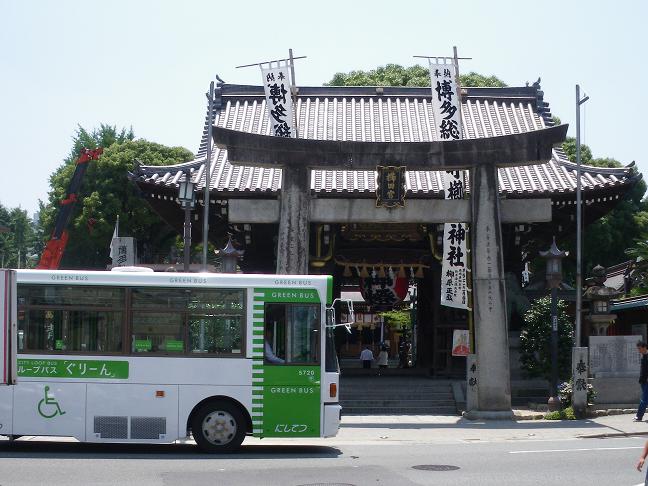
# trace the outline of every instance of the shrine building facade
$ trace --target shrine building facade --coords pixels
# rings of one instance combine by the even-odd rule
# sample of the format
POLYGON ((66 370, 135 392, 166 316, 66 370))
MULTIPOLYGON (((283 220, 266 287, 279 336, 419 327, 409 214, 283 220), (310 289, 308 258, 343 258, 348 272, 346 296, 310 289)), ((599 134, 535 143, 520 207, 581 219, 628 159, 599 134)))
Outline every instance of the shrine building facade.
MULTIPOLYGON (((333 275, 338 294, 347 285, 358 287, 372 310, 389 309, 403 297, 402 287, 416 283, 416 365, 438 376, 464 376, 466 359, 451 356, 453 330, 468 328, 467 311, 440 306, 443 222, 471 221, 469 201, 473 183, 468 175, 466 204, 444 200, 442 170, 403 169, 403 206, 389 208, 376 205, 380 188, 376 170, 357 169, 355 154, 326 169, 311 163, 296 180, 308 202, 294 211, 307 212, 305 244, 307 273, 333 275)), ((248 150, 259 138, 249 139, 246 135, 270 136, 263 87, 218 83, 212 115, 216 143, 207 162, 208 125, 206 120, 195 160, 172 166, 136 166, 132 178, 151 207, 181 235, 185 216, 178 202, 178 183, 188 177, 195 183, 198 203, 193 219, 193 242, 201 242, 205 170, 210 170, 209 242, 223 248, 230 233, 238 249, 246 251, 239 268, 245 273, 276 273, 281 250, 282 192, 285 188, 284 167, 265 161, 247 166, 230 159, 240 134, 248 150)), ((530 159, 534 164, 495 166, 501 247, 506 294, 506 320, 514 330, 521 314, 521 276, 527 263, 550 244, 552 237, 567 238, 575 232, 576 167, 559 147, 567 127, 557 136, 549 107, 539 85, 520 87, 490 88, 462 88, 462 121, 465 140, 508 138, 512 144, 526 142, 532 134, 552 133, 545 143, 557 146, 530 159)), ((299 139, 342 143, 353 142, 395 147, 440 142, 433 128, 432 93, 430 87, 298 87, 295 108, 299 139)), ((621 201, 641 176, 632 168, 598 168, 582 166, 582 182, 585 225, 601 217, 621 201)), ((289 156, 299 160, 300 145, 295 145, 289 156)), ((486 159, 487 144, 476 145, 486 159)), ((303 152, 304 159, 312 160, 315 154, 303 152)))

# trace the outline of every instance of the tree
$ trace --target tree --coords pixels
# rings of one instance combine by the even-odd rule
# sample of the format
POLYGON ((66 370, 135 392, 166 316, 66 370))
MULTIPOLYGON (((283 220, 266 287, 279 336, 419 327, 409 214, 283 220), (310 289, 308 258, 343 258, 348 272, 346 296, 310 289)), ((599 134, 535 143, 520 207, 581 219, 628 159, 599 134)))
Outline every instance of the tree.
MULTIPOLYGON (((588 166, 614 168, 620 168, 624 165, 616 159, 607 157, 603 158, 594 158, 590 147, 584 144, 581 144, 581 163, 588 166)), ((564 143, 561 145, 569 160, 575 163, 576 161, 576 139, 573 137, 567 137, 564 143)))
POLYGON ((0 224, 10 230, 6 233, 0 234, 0 268, 30 268, 36 265, 36 232, 32 220, 28 216, 26 210, 19 208, 8 209, 0 204, 0 224))
POLYGON ((380 312, 379 315, 394 329, 407 330, 411 330, 411 310, 391 310, 389 311, 380 312))
MULTIPOLYGON (((541 377, 549 380, 551 376, 551 300, 548 296, 534 301, 525 315, 520 338, 520 362, 522 369, 526 371, 530 377, 541 377)), ((567 305, 564 301, 558 300, 558 375, 560 379, 567 379, 571 373, 571 349, 573 345, 573 332, 571 320, 567 313, 567 305)))
MULTIPOLYGON (((385 66, 381 66, 373 70, 365 71, 359 70, 346 73, 336 73, 330 82, 324 84, 328 86, 391 86, 430 87, 430 81, 429 69, 419 65, 406 67, 396 64, 388 64, 385 66)), ((503 81, 494 76, 484 76, 475 72, 471 72, 460 76, 460 81, 462 86, 471 87, 504 87, 507 85, 503 81)))
POLYGON ((141 139, 135 140, 132 130, 117 131, 115 127, 103 125, 91 133, 80 127, 75 135, 72 152, 50 178, 51 191, 49 195, 49 203, 41 210, 41 225, 45 235, 50 236, 59 208, 59 202, 64 198, 74 170, 74 163, 83 147, 93 148, 101 145, 105 149, 99 160, 90 162, 79 192, 73 217, 68 227, 69 241, 61 263, 61 268, 85 268, 104 269, 108 261, 110 242, 118 214, 120 218, 120 234, 134 237, 141 243, 146 243, 154 248, 166 250, 176 237, 176 233, 153 212, 138 194, 136 188, 127 178, 128 171, 132 171, 136 159, 147 165, 170 165, 190 160, 194 157, 188 150, 178 147, 171 148, 141 139))

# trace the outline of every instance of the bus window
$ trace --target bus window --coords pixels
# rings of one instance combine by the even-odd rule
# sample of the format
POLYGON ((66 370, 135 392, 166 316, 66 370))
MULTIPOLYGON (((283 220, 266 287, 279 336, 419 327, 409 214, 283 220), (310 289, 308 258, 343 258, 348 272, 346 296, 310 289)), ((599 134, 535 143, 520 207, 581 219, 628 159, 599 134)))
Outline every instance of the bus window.
POLYGON ((319 363, 319 317, 320 307, 316 305, 304 305, 276 303, 266 304, 265 343, 265 358, 267 362, 277 364, 290 364, 319 363))
POLYGON ((184 333, 184 318, 189 296, 189 290, 183 289, 147 288, 133 288, 132 293, 132 326, 131 351, 135 353, 146 353, 181 354, 185 352, 184 333))
POLYGON ((41 285, 19 286, 19 302, 18 321, 20 339, 18 344, 20 352, 60 352, 117 353, 122 351, 122 341, 124 294, 124 289, 95 287, 61 287, 41 285))
POLYGON ((183 314, 179 313, 139 312, 133 312, 132 319, 132 352, 137 353, 145 352, 160 353, 184 353, 183 314))
POLYGON ((192 290, 189 303, 188 334, 191 353, 201 353, 242 355, 243 351, 244 305, 245 294, 244 290, 228 289, 215 289, 211 290, 199 291, 192 290))
POLYGON ((189 331, 190 349, 192 353, 238 354, 242 354, 242 318, 235 316, 228 317, 215 315, 199 316, 190 315, 189 320, 189 331))

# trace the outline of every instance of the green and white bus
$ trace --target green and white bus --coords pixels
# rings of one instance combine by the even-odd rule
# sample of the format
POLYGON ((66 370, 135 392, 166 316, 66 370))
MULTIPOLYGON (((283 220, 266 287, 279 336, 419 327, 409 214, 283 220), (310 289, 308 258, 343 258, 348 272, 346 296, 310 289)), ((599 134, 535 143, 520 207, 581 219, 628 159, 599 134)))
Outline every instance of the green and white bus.
POLYGON ((76 271, 4 270, 0 270, 0 313, 1 337, 0 434, 14 438, 20 436, 65 436, 88 442, 169 443, 192 436, 200 448, 210 452, 237 450, 246 435, 257 437, 332 437, 338 433, 341 407, 338 402, 339 369, 327 317, 332 295, 332 276, 314 276, 76 271))

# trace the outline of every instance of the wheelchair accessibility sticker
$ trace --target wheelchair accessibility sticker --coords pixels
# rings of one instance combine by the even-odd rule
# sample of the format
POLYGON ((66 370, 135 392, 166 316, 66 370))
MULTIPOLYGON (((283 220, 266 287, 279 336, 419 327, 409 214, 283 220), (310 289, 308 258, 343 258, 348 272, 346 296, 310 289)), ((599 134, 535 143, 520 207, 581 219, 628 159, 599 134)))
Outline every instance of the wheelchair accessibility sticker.
POLYGON ((58 415, 64 415, 66 412, 62 410, 59 404, 56 399, 48 394, 50 387, 45 385, 44 390, 44 398, 39 401, 38 406, 38 411, 41 416, 48 419, 52 418, 58 415))

